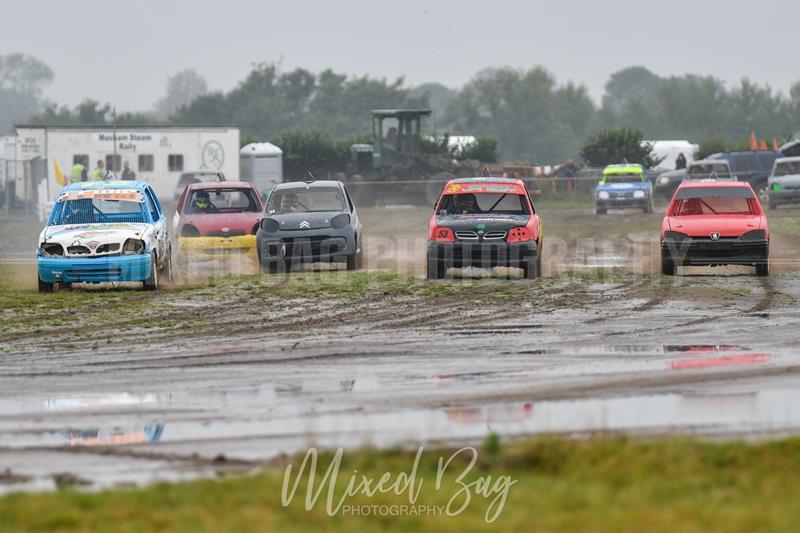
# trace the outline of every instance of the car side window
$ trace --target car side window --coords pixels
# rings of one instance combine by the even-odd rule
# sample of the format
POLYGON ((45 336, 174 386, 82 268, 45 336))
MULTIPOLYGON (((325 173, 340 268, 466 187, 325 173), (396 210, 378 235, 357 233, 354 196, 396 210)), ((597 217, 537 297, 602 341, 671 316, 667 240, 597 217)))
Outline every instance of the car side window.
POLYGON ((159 210, 159 206, 150 188, 146 188, 145 191, 145 195, 147 202, 153 221, 156 222, 161 219, 161 214, 159 210))

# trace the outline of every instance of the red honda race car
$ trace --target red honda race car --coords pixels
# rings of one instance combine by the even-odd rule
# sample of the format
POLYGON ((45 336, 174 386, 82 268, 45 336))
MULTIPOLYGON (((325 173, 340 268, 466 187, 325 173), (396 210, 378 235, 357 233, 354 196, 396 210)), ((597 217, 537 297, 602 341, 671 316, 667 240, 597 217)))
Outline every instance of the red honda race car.
POLYGON ((245 258, 256 260, 256 234, 264 206, 261 195, 251 182, 201 182, 188 185, 179 199, 173 223, 175 233, 178 237, 178 265, 194 260, 211 260, 245 258))
POLYGON ((427 251, 427 279, 443 279, 449 268, 461 268, 471 266, 489 268, 500 266, 522 268, 526 278, 533 279, 541 276, 542 225, 523 182, 517 179, 499 178, 462 178, 449 181, 444 188, 430 220, 427 251))
POLYGON ((677 189, 668 207, 662 223, 661 240, 661 252, 662 274, 675 275, 677 266, 690 265, 704 266, 737 265, 754 266, 758 276, 769 276, 769 230, 766 216, 758 197, 748 182, 685 181, 677 189))

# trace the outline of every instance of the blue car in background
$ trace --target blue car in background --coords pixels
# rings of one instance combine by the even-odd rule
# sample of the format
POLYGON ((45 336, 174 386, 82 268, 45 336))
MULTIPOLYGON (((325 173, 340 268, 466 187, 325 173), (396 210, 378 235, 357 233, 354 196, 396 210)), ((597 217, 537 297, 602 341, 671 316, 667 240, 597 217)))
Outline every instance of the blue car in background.
POLYGON ((82 282, 143 282, 145 289, 158 289, 160 277, 171 278, 171 247, 163 211, 154 191, 147 183, 132 181, 92 181, 70 184, 60 192, 46 225, 39 237, 37 253, 38 286, 40 292, 51 292, 56 284, 65 287, 82 282))
POLYGON ((596 189, 595 195, 596 211, 599 215, 606 214, 608 209, 621 208, 641 208, 647 213, 653 213, 653 187, 642 166, 637 164, 619 164, 606 166, 603 171, 603 176, 596 189))

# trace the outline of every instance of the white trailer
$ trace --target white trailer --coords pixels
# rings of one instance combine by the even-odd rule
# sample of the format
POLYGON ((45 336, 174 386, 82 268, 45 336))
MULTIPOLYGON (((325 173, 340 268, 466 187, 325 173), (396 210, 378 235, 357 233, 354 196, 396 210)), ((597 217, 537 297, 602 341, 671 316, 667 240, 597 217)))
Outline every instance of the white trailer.
POLYGON ((80 159, 87 160, 89 173, 100 159, 120 179, 123 163, 127 162, 137 179, 149 183, 163 200, 170 199, 182 173, 197 170, 211 170, 223 172, 228 180, 239 179, 239 156, 240 128, 232 126, 143 126, 121 127, 43 126, 18 125, 16 129, 16 160, 42 158, 46 163, 46 180, 42 185, 38 200, 53 199, 60 188, 54 181, 54 161, 58 164, 65 176, 69 176, 73 164, 80 159))

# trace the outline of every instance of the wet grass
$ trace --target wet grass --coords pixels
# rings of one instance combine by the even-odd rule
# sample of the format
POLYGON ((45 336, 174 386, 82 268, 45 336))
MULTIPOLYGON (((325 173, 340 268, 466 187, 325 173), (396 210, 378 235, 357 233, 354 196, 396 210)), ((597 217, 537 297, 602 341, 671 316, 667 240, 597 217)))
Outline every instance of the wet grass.
MULTIPOLYGON (((463 478, 464 484, 509 475, 516 483, 510 487, 504 507, 491 527, 507 531, 791 531, 800 519, 800 438, 758 443, 727 442, 717 443, 687 439, 648 440, 625 438, 597 438, 586 440, 543 438, 506 446, 492 435, 481 449, 476 467, 463 478)), ((340 513, 328 517, 325 508, 327 485, 312 511, 304 510, 305 478, 288 508, 280 504, 284 465, 275 464, 259 475, 88 493, 65 489, 53 493, 15 494, 0 499, 0 523, 5 531, 42 530, 79 531, 144 531, 155 530, 198 531, 387 531, 470 531, 488 528, 486 517, 496 493, 486 498, 473 492, 464 512, 451 516, 391 516, 388 508, 366 517, 340 513)), ((415 505, 446 506, 453 496, 452 512, 464 502, 457 478, 469 465, 464 453, 451 462, 437 491, 437 460, 450 458, 454 450, 424 450, 415 481, 422 484, 415 505)), ((376 481, 387 472, 393 482, 401 472, 412 473, 414 452, 366 450, 345 454, 339 473, 335 501, 340 499, 353 470, 376 481)), ((410 505, 407 490, 400 495, 379 493, 371 497, 362 494, 345 500, 348 506, 410 505)), ((317 484, 332 460, 330 454, 320 455, 317 484)), ((300 457, 291 461, 299 467, 300 457)))

